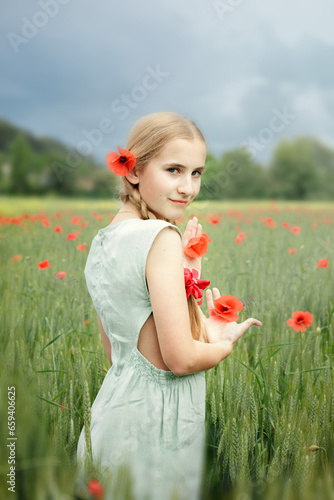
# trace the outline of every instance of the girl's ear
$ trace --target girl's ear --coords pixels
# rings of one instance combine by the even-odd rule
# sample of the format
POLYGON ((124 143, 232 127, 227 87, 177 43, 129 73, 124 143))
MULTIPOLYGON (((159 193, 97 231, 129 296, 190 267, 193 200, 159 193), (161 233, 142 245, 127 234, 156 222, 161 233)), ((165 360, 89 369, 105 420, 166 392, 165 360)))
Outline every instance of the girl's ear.
POLYGON ((130 169, 130 173, 126 175, 127 180, 132 184, 137 185, 135 184, 139 184, 139 177, 136 170, 136 167, 134 167, 131 171, 130 169))

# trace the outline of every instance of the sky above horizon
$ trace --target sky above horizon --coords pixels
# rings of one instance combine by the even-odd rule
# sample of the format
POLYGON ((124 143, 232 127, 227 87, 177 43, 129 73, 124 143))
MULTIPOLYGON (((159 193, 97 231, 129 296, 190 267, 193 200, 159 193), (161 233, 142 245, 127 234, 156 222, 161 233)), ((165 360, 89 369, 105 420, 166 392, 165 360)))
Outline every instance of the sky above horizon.
POLYGON ((224 152, 244 145, 250 148, 254 160, 264 164, 269 161, 274 147, 279 141, 307 135, 317 138, 334 149, 334 31, 332 27, 334 4, 329 0, 321 0, 316 3, 309 0, 251 0, 186 0, 179 2, 145 0, 109 2, 105 0, 50 0, 5 2, 1 5, 3 14, 0 22, 2 37, 0 94, 1 104, 0 116, 40 137, 47 136, 60 140, 83 156, 90 154, 103 163, 107 152, 125 146, 129 130, 141 116, 158 111, 174 111, 194 120, 205 136, 209 151, 218 157, 224 152))

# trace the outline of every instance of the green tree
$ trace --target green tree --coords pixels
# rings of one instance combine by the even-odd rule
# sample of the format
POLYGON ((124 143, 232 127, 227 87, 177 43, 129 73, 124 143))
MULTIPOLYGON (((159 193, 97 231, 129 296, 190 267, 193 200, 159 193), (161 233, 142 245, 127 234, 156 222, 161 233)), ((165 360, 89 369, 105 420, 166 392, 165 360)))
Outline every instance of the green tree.
POLYGON ((269 167, 270 187, 271 197, 275 198, 290 199, 319 199, 323 195, 326 178, 326 173, 323 167, 317 163, 319 148, 315 148, 315 142, 312 143, 308 140, 303 139, 292 142, 283 141, 276 147, 269 167))
POLYGON ((231 150, 224 153, 219 160, 209 154, 206 163, 206 170, 203 175, 201 190, 201 198, 199 196, 195 199, 210 199, 218 200, 236 198, 234 199, 247 198, 262 198, 266 196, 267 186, 267 174, 264 168, 260 165, 253 162, 249 152, 244 148, 235 150, 231 150))
POLYGON ((11 191, 17 193, 23 194, 29 192, 29 186, 28 175, 33 163, 33 153, 29 143, 22 134, 18 134, 12 142, 10 149, 11 154, 10 158, 11 168, 11 191))

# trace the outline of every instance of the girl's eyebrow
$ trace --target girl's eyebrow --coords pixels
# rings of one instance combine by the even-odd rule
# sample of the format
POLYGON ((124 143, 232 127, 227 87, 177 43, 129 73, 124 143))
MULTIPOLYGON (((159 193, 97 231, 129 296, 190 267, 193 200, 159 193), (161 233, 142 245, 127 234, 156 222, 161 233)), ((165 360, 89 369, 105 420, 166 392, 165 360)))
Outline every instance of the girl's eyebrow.
MULTIPOLYGON (((164 165, 164 166, 181 167, 179 168, 187 169, 187 167, 181 164, 177 163, 169 163, 164 165)), ((204 171, 205 167, 206 166, 204 166, 200 167, 194 168, 194 170, 204 171)))

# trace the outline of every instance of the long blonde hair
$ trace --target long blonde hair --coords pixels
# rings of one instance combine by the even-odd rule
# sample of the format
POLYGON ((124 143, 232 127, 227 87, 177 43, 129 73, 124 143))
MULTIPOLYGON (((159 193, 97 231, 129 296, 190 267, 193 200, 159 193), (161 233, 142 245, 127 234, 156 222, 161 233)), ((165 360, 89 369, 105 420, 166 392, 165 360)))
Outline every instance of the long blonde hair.
MULTIPOLYGON (((173 112, 160 112, 147 115, 136 122, 129 135, 125 148, 136 156, 136 170, 142 170, 149 161, 158 156, 165 146, 172 140, 179 139, 193 140, 197 138, 201 140, 206 144, 205 140, 201 132, 193 121, 173 112)), ((154 214, 150 212, 148 206, 141 197, 137 186, 128 181, 124 175, 121 179, 120 199, 124 203, 129 201, 138 208, 143 220, 155 218, 154 214)), ((192 335, 195 340, 207 342, 207 336, 197 302, 191 294, 187 300, 192 335)), ((164 218, 164 220, 174 225, 177 225, 177 221, 164 218)))

